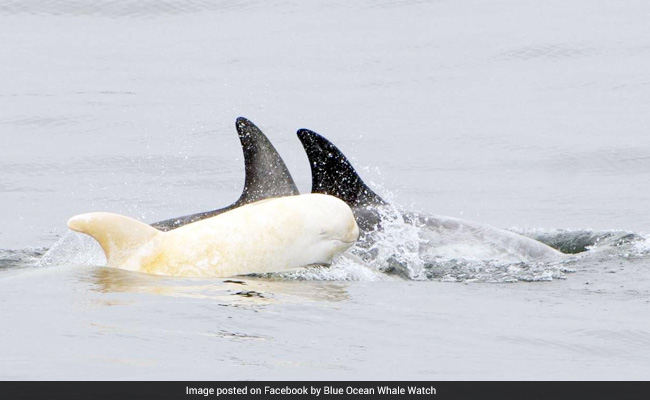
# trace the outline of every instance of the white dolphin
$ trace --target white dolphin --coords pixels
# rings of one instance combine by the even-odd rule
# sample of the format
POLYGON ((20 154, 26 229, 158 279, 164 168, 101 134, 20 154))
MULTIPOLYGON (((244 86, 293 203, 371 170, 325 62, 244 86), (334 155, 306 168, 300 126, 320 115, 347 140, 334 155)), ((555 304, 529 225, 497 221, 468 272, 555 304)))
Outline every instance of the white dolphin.
POLYGON ((267 199, 252 203, 213 217, 198 221, 168 232, 162 232, 145 223, 117 214, 101 212, 78 215, 68 220, 68 227, 72 230, 90 235, 100 244, 106 255, 107 266, 128 270, 160 275, 195 277, 225 277, 243 274, 277 272, 312 265, 330 264, 333 258, 351 247, 359 237, 359 230, 351 209, 346 203, 336 197, 320 194, 305 194, 267 199))

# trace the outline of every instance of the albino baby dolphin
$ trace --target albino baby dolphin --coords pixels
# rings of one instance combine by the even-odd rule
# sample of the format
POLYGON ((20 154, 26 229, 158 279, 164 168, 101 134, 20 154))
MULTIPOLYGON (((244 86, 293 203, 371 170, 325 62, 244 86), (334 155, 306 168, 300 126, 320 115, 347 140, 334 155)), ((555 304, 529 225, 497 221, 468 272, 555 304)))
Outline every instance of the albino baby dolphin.
POLYGON ((105 253, 108 267, 161 275, 195 277, 224 277, 254 273, 277 272, 317 264, 330 264, 333 258, 351 247, 358 240, 359 230, 351 209, 346 203, 335 197, 322 194, 305 194, 267 199, 245 205, 219 215, 192 223, 168 232, 162 232, 145 223, 117 214, 100 212, 78 215, 68 220, 68 227, 72 230, 90 235, 100 244, 105 253))

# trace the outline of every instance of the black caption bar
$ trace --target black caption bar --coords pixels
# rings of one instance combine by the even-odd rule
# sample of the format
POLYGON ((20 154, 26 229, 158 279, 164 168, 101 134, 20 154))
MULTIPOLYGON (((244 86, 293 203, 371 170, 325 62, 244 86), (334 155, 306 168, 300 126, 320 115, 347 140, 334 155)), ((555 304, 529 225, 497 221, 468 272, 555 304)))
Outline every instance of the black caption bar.
POLYGON ((267 398, 310 398, 315 399, 362 398, 393 398, 442 400, 467 399, 524 399, 528 400, 595 399, 647 399, 650 395, 650 382, 420 382, 381 382, 239 382, 0 382, 0 399, 157 399, 201 400, 267 398))

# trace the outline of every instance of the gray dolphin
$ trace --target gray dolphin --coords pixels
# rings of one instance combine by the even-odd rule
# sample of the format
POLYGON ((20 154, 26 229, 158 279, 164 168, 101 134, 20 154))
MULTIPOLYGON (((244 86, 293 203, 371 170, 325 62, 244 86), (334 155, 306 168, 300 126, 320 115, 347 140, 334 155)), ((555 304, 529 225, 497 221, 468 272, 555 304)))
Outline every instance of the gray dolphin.
POLYGON ((214 216, 252 202, 268 198, 300 194, 291 175, 283 160, 269 140, 255 124, 245 118, 239 117, 236 121, 236 127, 243 151, 245 167, 245 182, 243 191, 239 199, 229 206, 219 209, 168 219, 150 225, 162 231, 168 231, 190 223, 214 216))
MULTIPOLYGON (((564 254, 549 246, 536 240, 491 226, 444 216, 426 215, 409 212, 398 215, 405 222, 417 227, 421 250, 454 258, 496 259, 511 262, 522 262, 562 257, 564 254)), ((307 154, 310 163, 312 176, 312 192, 334 195, 345 201, 352 208, 361 231, 360 245, 370 246, 376 237, 374 233, 382 230, 382 224, 386 223, 386 215, 390 215, 390 205, 367 186, 356 172, 350 162, 336 146, 319 134, 307 129, 300 129, 297 134, 307 154)))

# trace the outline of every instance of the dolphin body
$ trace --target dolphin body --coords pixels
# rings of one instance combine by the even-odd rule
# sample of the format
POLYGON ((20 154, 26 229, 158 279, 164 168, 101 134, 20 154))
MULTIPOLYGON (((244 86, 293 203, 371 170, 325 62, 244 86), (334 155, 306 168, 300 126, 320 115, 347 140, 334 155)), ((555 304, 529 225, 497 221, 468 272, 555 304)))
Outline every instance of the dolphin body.
MULTIPOLYGON (((283 160, 268 139, 257 126, 245 118, 238 117, 235 124, 242 147, 245 165, 245 182, 243 191, 238 200, 229 206, 214 210, 169 219, 151 224, 152 227, 164 232, 170 231, 201 220, 212 217, 254 202, 265 199, 300 194, 283 160)), ((97 264, 102 262, 101 250, 96 246, 95 241, 73 232, 69 232, 49 249, 39 262, 40 265, 57 265, 70 262, 72 256, 78 264, 88 263, 97 264)))
POLYGON ((214 210, 169 219, 151 224, 154 228, 163 231, 169 231, 197 221, 215 216, 253 202, 269 198, 293 195, 298 195, 299 192, 291 175, 283 160, 269 140, 255 124, 245 118, 238 117, 235 124, 242 147, 245 165, 245 182, 243 191, 239 199, 229 206, 214 210))
POLYGON ((307 154, 310 163, 312 176, 312 192, 333 195, 345 201, 352 209, 361 232, 358 244, 363 247, 371 247, 376 240, 384 225, 393 223, 398 219, 417 228, 420 252, 451 259, 494 260, 505 262, 525 262, 557 259, 566 255, 549 246, 530 238, 487 225, 448 217, 432 215, 423 215, 411 212, 405 213, 396 213, 392 207, 365 184, 346 157, 336 146, 319 134, 307 129, 300 129, 297 134, 307 154))
POLYGON ((106 256, 107 266, 122 269, 159 275, 195 277, 224 277, 254 273, 278 272, 313 265, 329 265, 333 258, 353 246, 360 234, 350 207, 337 197, 320 194, 303 195, 279 197, 257 201, 167 232, 162 232, 146 224, 118 214, 99 212, 79 215, 69 219, 68 226, 72 230, 92 236, 101 246, 106 256))

